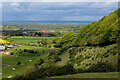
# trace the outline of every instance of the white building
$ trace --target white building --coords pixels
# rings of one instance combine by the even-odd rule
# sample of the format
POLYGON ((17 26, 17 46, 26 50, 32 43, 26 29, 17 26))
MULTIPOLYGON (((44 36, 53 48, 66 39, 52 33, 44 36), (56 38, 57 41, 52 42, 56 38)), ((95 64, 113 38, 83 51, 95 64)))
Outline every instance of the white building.
POLYGON ((0 51, 4 51, 5 50, 5 46, 0 46, 0 51))
POLYGON ((9 45, 6 45, 7 48, 14 48, 18 46, 9 45))

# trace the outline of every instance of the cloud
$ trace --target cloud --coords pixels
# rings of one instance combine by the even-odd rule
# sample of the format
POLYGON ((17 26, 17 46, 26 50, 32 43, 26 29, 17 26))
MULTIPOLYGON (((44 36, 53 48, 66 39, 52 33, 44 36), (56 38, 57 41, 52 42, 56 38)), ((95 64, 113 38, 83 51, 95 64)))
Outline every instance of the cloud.
POLYGON ((95 3, 91 5, 91 7, 96 8, 108 8, 115 7, 119 7, 117 5, 119 4, 116 2, 95 2, 95 3), (101 4, 102 3, 104 4, 101 4))
MULTIPOLYGON (((2 20, 2 3, 0 3, 0 23, 1 23, 2 20)), ((0 29, 1 28, 1 24, 0 25, 0 29)))
POLYGON ((17 2, 13 2, 15 3, 11 3, 10 6, 15 7, 19 7, 21 5, 17 2))
POLYGON ((101 16, 67 16, 69 17, 65 17, 60 20, 64 21, 92 21, 99 20, 101 16))
POLYGON ((0 9, 2 9, 2 3, 0 3, 0 9))
POLYGON ((39 7, 40 10, 62 10, 75 9, 79 9, 81 6, 81 8, 86 5, 87 5, 87 3, 81 2, 82 3, 78 2, 80 3, 74 2, 43 2, 39 3, 33 2, 35 3, 30 3, 30 7, 33 8, 39 7))
POLYGON ((7 2, 9 3, 4 3, 3 6, 3 20, 12 21, 23 21, 28 20, 26 21, 33 20, 40 21, 45 20, 43 21, 48 20, 58 20, 56 21, 63 20, 81 20, 83 21, 88 20, 90 21, 97 20, 103 16, 107 16, 110 12, 116 10, 118 6, 117 3, 111 2, 38 2, 40 3, 36 2, 23 2, 15 3, 7 2))
POLYGON ((119 2, 119 0, 0 0, 0 2, 119 2))

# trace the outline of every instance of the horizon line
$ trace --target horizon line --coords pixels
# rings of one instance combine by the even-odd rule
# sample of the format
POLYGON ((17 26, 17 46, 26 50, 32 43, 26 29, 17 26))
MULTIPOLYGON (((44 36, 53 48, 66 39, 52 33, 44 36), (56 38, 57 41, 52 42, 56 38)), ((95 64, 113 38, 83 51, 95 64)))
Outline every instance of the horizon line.
POLYGON ((2 21, 3 23, 6 22, 38 22, 51 23, 65 23, 63 22, 67 23, 65 22, 71 23, 75 23, 73 22, 80 23, 92 23, 94 21, 2 21))

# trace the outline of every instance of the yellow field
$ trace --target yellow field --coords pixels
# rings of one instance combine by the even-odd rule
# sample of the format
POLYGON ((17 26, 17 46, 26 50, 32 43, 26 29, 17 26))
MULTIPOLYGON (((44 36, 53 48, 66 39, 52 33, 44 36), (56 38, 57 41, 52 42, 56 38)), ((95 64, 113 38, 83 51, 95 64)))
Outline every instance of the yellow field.
POLYGON ((0 43, 4 44, 5 43, 10 43, 8 41, 0 39, 0 43))

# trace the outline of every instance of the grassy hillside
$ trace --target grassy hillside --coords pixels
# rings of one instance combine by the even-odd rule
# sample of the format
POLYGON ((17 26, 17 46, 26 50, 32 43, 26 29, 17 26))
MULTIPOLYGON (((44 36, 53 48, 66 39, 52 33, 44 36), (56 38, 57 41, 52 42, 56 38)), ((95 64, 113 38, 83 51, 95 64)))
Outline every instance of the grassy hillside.
POLYGON ((118 22, 120 18, 118 15, 118 11, 120 10, 117 10, 111 13, 107 16, 105 16, 101 19, 98 21, 96 21, 88 25, 81 28, 79 33, 76 38, 74 42, 73 40, 73 42, 75 46, 90 45, 106 45, 114 43, 116 43, 116 42, 118 35, 118 22))
MULTIPOLYGON (((86 77, 94 78, 96 74, 97 79, 99 77, 100 77, 98 73, 92 74, 92 73, 96 72, 105 72, 102 74, 100 74, 104 77, 108 77, 108 75, 112 75, 111 73, 109 74, 103 75, 107 72, 116 72, 118 71, 118 47, 117 43, 118 31, 118 24, 119 16, 117 15, 118 11, 119 10, 116 10, 108 15, 108 16, 103 17, 103 18, 96 22, 96 21, 88 25, 81 28, 79 33, 77 34, 72 33, 74 32, 69 32, 64 35, 62 36, 64 37, 56 38, 53 40, 54 46, 55 48, 59 48, 58 50, 54 50, 50 52, 48 56, 44 61, 44 63, 42 59, 40 62, 40 65, 37 65, 37 70, 25 76, 17 76, 16 79, 20 79, 18 78, 24 79, 28 78, 33 80, 36 79, 54 76, 58 76, 72 74, 78 74, 79 77, 83 76, 86 77), (77 73, 91 73, 86 76, 86 74, 80 74, 80 75, 77 73)), ((114 74, 117 75, 116 73, 114 74)), ((113 77, 115 77, 114 75, 113 77)))
POLYGON ((59 61, 55 64, 58 66, 62 66, 66 64, 70 64, 74 65, 74 68, 77 69, 83 69, 85 70, 90 68, 90 66, 94 65, 100 62, 102 62, 110 64, 117 70, 118 58, 118 49, 117 44, 112 44, 114 45, 110 45, 102 47, 91 47, 93 46, 87 47, 72 47, 67 51, 65 51, 61 56, 60 54, 61 61, 59 61))
POLYGON ((107 46, 103 47, 83 47, 85 48, 78 47, 73 49, 77 49, 72 52, 71 51, 69 52, 70 56, 69 55, 70 59, 70 62, 75 65, 73 66, 77 69, 86 69, 84 70, 88 69, 93 65, 98 64, 96 63, 102 62, 110 64, 115 68, 117 69, 118 59, 117 44, 115 44, 107 46))
MULTIPOLYGON (((93 65, 97 64, 96 65, 100 62, 111 64, 111 66, 112 66, 117 69, 118 57, 118 47, 116 43, 118 40, 118 21, 120 18, 118 15, 118 11, 120 10, 115 10, 115 11, 111 13, 107 16, 104 16, 103 18, 96 22, 96 21, 81 28, 79 33, 76 35, 75 36, 73 32, 69 32, 62 37, 63 38, 57 38, 53 40, 57 41, 55 43, 55 47, 61 47, 60 51, 57 53, 55 54, 62 54, 59 56, 65 55, 67 60, 69 60, 68 63, 73 64, 76 69, 82 68, 80 69, 86 69, 84 70, 91 68, 89 67, 93 65), (62 53, 66 50, 69 50, 68 53, 62 53), (67 59, 67 54, 69 54, 69 59, 67 59)), ((60 61, 57 63, 58 65, 62 63, 62 61, 60 61)))

